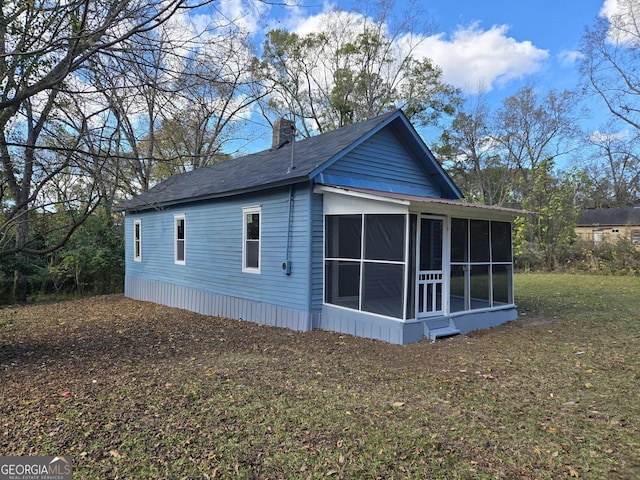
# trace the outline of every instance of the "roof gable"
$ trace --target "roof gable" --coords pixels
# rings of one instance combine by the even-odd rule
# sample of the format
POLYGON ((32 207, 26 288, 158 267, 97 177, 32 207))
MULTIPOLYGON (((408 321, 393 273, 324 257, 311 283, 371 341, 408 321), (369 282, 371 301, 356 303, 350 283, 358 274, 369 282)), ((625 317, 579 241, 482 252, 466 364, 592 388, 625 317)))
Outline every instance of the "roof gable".
POLYGON ((429 171, 428 163, 424 161, 425 155, 416 155, 412 150, 408 148, 400 133, 390 126, 380 130, 344 154, 332 164, 323 167, 314 177, 316 183, 330 185, 361 188, 394 193, 403 193, 436 197, 442 196, 443 188, 429 171))
POLYGON ((142 210, 175 204, 233 195, 311 180, 319 181, 323 172, 383 129, 392 129, 405 146, 414 153, 415 157, 433 177, 445 198, 461 198, 460 192, 433 156, 401 110, 396 110, 359 123, 347 126, 319 135, 288 144, 276 149, 271 149, 226 161, 214 165, 171 177, 147 191, 119 205, 118 210, 129 211, 142 210))
MULTIPOLYGON (((378 189, 379 191, 398 192, 438 196, 449 199, 459 199, 463 197, 461 192, 439 163, 410 122, 401 110, 396 110, 379 124, 370 130, 336 157, 330 159, 313 172, 310 176, 320 183, 378 189), (367 143, 372 144, 379 137, 385 136, 385 141, 392 143, 386 145, 387 155, 390 148, 394 148, 395 164, 386 175, 382 176, 383 181, 373 183, 369 182, 363 183, 355 181, 336 182, 332 175, 336 162, 346 163, 354 160, 355 151, 364 149, 367 143), (428 185, 411 186, 408 178, 398 174, 398 161, 403 162, 403 167, 413 168, 408 162, 413 162, 414 174, 419 175, 411 177, 414 183, 421 177, 428 185)), ((369 159, 380 159, 381 153, 379 144, 366 154, 369 159)), ((365 161, 360 172, 365 172, 369 169, 365 161)))

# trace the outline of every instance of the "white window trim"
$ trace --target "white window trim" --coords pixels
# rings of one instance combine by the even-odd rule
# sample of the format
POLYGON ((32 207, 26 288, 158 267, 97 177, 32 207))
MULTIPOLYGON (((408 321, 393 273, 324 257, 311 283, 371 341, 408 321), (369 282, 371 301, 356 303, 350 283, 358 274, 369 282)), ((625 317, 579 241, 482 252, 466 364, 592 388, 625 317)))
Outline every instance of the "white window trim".
POLYGON ((186 265, 186 218, 185 214, 180 214, 178 215, 174 215, 173 230, 174 256, 174 263, 180 265, 186 265), (178 237, 177 224, 179 220, 183 220, 184 224, 184 238, 182 241, 184 242, 183 249, 183 259, 181 260, 178 259, 178 237))
POLYGON ((142 231, 141 220, 139 219, 134 221, 133 226, 133 255, 134 261, 141 262, 142 260, 142 231), (136 236, 136 230, 140 234, 136 236), (139 249, 137 248, 139 244, 139 249))
POLYGON ((242 272, 246 273, 259 274, 261 273, 262 254, 261 250, 262 236, 262 227, 261 229, 262 219, 261 206, 254 206, 250 207, 242 207, 242 223, 243 227, 242 240, 242 272), (259 214, 259 219, 258 258, 258 267, 256 268, 246 266, 247 254, 246 250, 247 236, 247 225, 246 218, 248 214, 259 214))

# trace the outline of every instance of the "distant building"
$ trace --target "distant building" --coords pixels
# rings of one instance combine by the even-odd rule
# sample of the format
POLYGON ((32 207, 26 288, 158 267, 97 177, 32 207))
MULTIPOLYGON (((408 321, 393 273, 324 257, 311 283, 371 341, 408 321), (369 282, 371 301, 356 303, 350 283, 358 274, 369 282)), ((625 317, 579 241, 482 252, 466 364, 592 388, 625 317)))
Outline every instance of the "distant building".
POLYGON ((630 208, 591 209, 580 212, 576 228, 576 234, 579 239, 586 241, 591 241, 597 245, 604 243, 612 244, 623 238, 630 240, 640 250, 640 208, 630 208))

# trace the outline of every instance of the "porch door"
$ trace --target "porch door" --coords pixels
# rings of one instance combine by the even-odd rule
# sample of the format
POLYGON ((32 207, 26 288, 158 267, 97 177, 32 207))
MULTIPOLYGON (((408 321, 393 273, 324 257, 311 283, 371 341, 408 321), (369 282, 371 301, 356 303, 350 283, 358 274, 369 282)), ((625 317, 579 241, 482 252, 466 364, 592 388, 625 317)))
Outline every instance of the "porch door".
POLYGON ((418 247, 417 297, 417 317, 423 317, 443 314, 443 284, 444 280, 443 261, 443 247, 444 231, 443 219, 432 217, 423 216, 420 220, 418 247))

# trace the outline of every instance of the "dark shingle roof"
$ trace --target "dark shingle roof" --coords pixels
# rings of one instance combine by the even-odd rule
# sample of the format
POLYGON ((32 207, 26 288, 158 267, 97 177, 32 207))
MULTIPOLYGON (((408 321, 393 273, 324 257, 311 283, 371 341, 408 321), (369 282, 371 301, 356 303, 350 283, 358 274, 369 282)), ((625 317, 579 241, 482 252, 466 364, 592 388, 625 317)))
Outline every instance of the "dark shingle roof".
POLYGON ((593 209, 580 211, 577 224, 579 226, 586 226, 605 225, 609 226, 620 225, 640 225, 640 208, 633 208, 628 208, 593 209))
MULTIPOLYGON (((119 205, 117 209, 121 211, 133 211, 160 207, 190 201, 195 201, 243 193, 271 187, 293 184, 312 178, 313 174, 359 142, 389 123, 399 120, 401 125, 410 125, 401 110, 395 110, 362 122, 344 127, 319 135, 284 145, 278 149, 271 149, 226 161, 214 165, 171 177, 143 193, 119 205), (294 149, 294 169, 290 168, 292 160, 292 145, 294 149)), ((432 165, 435 174, 454 195, 460 192, 439 165, 432 165)), ((413 143, 429 151, 416 134, 413 143)))

